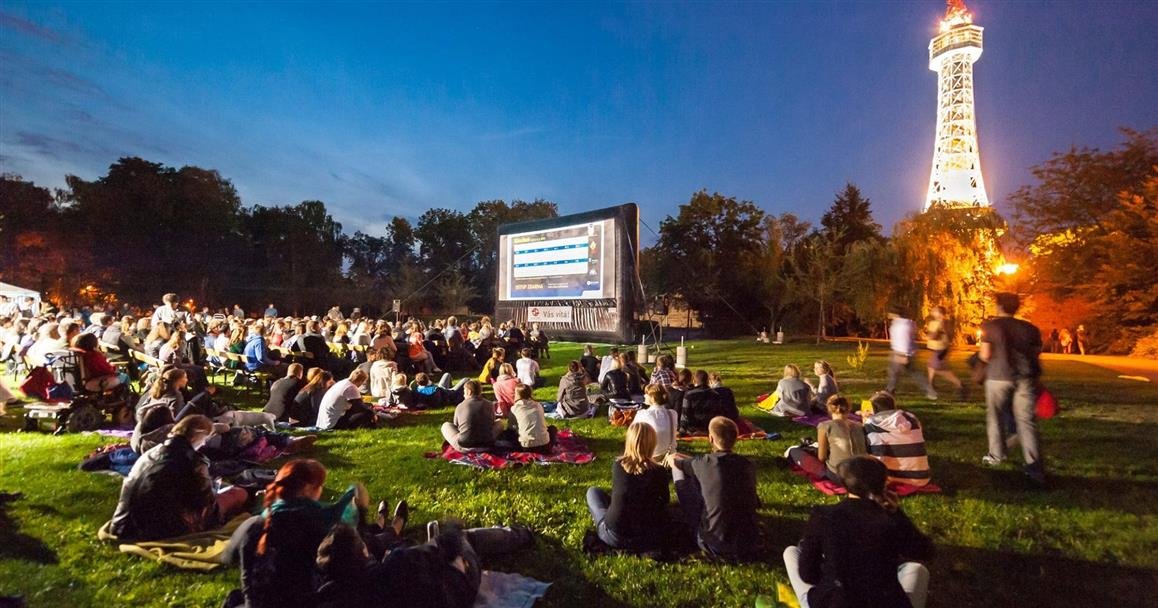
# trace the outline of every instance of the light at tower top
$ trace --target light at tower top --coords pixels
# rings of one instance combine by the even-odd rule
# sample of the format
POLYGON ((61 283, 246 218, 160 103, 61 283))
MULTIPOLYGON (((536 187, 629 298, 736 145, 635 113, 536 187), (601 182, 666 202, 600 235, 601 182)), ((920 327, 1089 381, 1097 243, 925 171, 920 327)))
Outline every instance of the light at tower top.
POLYGON ((989 203, 981 169, 975 116, 972 66, 982 54, 982 28, 972 24, 972 17, 962 0, 947 0, 947 10, 940 23, 939 33, 929 42, 929 69, 938 73, 938 96, 937 125, 931 174, 924 210, 934 207, 963 208, 987 207, 989 203))

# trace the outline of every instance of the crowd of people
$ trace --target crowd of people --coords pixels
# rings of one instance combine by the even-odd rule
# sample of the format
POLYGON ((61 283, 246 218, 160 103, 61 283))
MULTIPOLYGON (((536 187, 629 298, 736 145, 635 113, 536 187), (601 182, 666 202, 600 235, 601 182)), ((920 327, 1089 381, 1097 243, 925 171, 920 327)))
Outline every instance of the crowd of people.
MULTIPOLYGON (((241 569, 241 588, 229 597, 232 606, 300 605, 359 606, 386 598, 414 598, 405 605, 469 606, 478 590, 481 558, 528 547, 533 534, 521 526, 466 529, 429 522, 419 540, 406 538, 410 506, 403 500, 391 511, 384 500, 372 517, 365 488, 357 484, 330 502, 323 502, 326 468, 315 460, 290 459, 266 486, 227 485, 209 471, 214 462, 243 456, 257 444, 291 455, 311 449, 319 431, 382 426, 391 410, 455 407, 439 431, 446 444, 458 451, 550 452, 557 443, 557 429, 548 419, 585 417, 604 405, 612 422, 626 427, 623 453, 611 462, 610 487, 589 487, 585 495, 597 541, 613 550, 643 553, 671 551, 684 540, 711 559, 746 560, 759 553, 756 463, 735 452, 741 420, 735 396, 716 371, 676 369, 670 355, 660 355, 649 372, 632 351, 612 347, 602 357, 589 345, 580 358, 568 362, 550 405, 534 399, 534 389, 545 385, 538 359, 547 355, 546 334, 536 327, 439 319, 428 324, 346 317, 334 309, 321 318, 278 318, 271 303, 262 319, 181 311, 175 294, 166 294, 163 304, 147 315, 98 313, 0 319, 0 359, 38 369, 69 353, 81 361, 81 390, 114 391, 138 379, 143 390, 134 400, 130 468, 107 531, 125 541, 157 540, 212 529, 251 509, 261 489, 259 512, 237 529, 227 554, 241 569), (261 412, 239 410, 221 401, 206 371, 233 361, 212 358, 225 351, 241 354, 235 379, 258 372, 269 375, 268 400, 261 412), (709 453, 681 454, 678 440, 688 435, 707 435, 709 453), (157 358, 159 366, 114 365, 134 349, 157 358), (294 425, 317 430, 304 435, 281 432, 294 425), (456 385, 444 368, 464 373, 456 385)), ((776 414, 791 416, 824 415, 815 439, 788 448, 784 457, 810 475, 844 487, 849 494, 840 504, 815 508, 802 541, 783 552, 792 585, 804 606, 843 606, 853 597, 875 606, 923 606, 929 572, 918 563, 931 555, 932 543, 906 518, 888 484, 926 485, 931 477, 923 427, 916 415, 897 406, 896 382, 913 362, 913 326, 896 316, 888 386, 861 403, 859 423, 828 362, 814 361, 815 385, 804 380, 797 365, 787 365, 776 388, 776 414)), ((1030 479, 1045 481, 1033 406, 1040 373, 1041 334, 1031 325, 1014 317, 1020 305, 1015 295, 998 295, 998 316, 983 325, 979 357, 984 367, 989 449, 982 462, 992 466, 1004 462, 1011 435, 1020 443, 1030 479)), ((911 373, 918 382, 943 374, 947 343, 935 324, 926 328, 932 358, 927 375, 911 373)))

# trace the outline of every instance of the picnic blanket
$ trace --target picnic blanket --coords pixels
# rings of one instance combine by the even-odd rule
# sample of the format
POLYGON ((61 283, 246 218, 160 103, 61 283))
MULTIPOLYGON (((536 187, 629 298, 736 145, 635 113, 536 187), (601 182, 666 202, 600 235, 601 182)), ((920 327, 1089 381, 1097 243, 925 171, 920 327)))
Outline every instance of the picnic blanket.
MULTIPOLYGON (((791 418, 793 422, 807 426, 816 427, 821 423, 832 419, 828 414, 812 414, 807 416, 800 416, 791 418)), ((846 418, 858 423, 863 422, 861 417, 857 412, 853 412, 846 415, 846 418)))
POLYGON ((477 608, 530 608, 539 598, 543 597, 551 584, 517 574, 483 570, 477 597, 472 607, 477 608))
MULTIPOLYGON (((139 556, 182 569, 206 572, 219 568, 228 542, 234 531, 252 515, 244 513, 235 517, 219 529, 157 541, 145 541, 133 543, 122 543, 118 546, 120 552, 139 556)), ((106 522, 98 531, 98 539, 118 543, 118 538, 109 532, 110 522, 106 522)))
MULTIPOLYGON (((791 464, 790 469, 793 473, 807 478, 814 487, 823 493, 830 496, 847 494, 847 489, 842 486, 824 478, 813 477, 795 464, 791 464)), ((909 484, 890 482, 887 488, 896 493, 899 497, 903 497, 915 494, 938 493, 942 491, 940 487, 930 482, 923 486, 916 486, 909 484)))
POLYGON ((441 458, 452 463, 470 466, 481 469, 497 469, 532 464, 546 465, 553 464, 586 464, 594 461, 595 455, 582 440, 569 429, 560 429, 557 434, 557 442, 550 453, 520 452, 459 452, 444 442, 442 452, 426 452, 425 457, 431 459, 441 458))
MULTIPOLYGON (((741 440, 750 439, 763 439, 766 435, 765 431, 744 417, 741 417, 737 423, 739 433, 737 439, 741 440)), ((694 435, 679 436, 679 440, 708 440, 708 433, 699 433, 694 435)))

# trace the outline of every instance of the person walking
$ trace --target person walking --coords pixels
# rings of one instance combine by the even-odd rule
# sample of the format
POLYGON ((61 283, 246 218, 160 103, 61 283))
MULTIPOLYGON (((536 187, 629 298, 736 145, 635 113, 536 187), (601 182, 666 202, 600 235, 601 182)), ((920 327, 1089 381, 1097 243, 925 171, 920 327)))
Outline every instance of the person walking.
POLYGON ((968 395, 967 389, 949 367, 947 357, 951 343, 945 307, 936 306, 931 309, 931 317, 924 327, 927 339, 926 344, 931 353, 927 366, 927 377, 930 390, 934 390, 934 380, 937 375, 944 377, 957 389, 959 398, 965 400, 968 395))
POLYGON ((937 395, 928 383, 924 375, 913 368, 913 360, 915 352, 914 334, 915 330, 913 321, 905 317, 898 311, 894 311, 887 314, 890 321, 889 331, 891 352, 890 356, 886 389, 891 394, 895 394, 899 378, 902 372, 908 373, 929 400, 937 400, 937 395))
POLYGON ((983 323, 979 357, 986 362, 985 390, 987 413, 988 452, 982 459, 983 465, 994 466, 1001 464, 1006 458, 1005 427, 1011 418, 1023 452, 1025 473, 1034 482, 1040 485, 1045 484, 1045 470, 1041 450, 1035 410, 1041 372, 1040 355, 1042 348, 1041 332, 1031 323, 1014 317, 1021 305, 1017 294, 999 292, 996 296, 998 315, 983 323))

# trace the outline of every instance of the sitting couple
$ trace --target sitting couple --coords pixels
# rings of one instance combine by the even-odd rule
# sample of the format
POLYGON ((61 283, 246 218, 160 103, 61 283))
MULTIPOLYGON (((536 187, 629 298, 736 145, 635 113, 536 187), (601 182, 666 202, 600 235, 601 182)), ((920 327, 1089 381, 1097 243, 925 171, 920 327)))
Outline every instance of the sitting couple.
POLYGON ((673 480, 683 521, 694 532, 698 547, 710 556, 731 560, 751 558, 757 548, 757 531, 756 511, 760 503, 756 493, 755 468, 749 460, 732 452, 738 433, 736 423, 720 415, 709 422, 711 453, 692 457, 669 452, 661 465, 656 459, 657 431, 647 422, 635 422, 627 429, 624 454, 612 462, 612 486, 610 494, 600 487, 588 488, 586 499, 599 539, 612 548, 638 552, 662 550, 672 536, 673 526, 668 517, 668 483, 673 480))
POLYGON ((480 396, 481 386, 477 380, 469 380, 463 385, 464 399, 456 408, 452 420, 443 424, 441 428, 442 436, 451 447, 461 452, 470 451, 514 451, 548 453, 556 444, 556 427, 547 425, 545 414, 541 404, 532 399, 533 388, 520 383, 515 390, 517 399, 509 409, 508 424, 505 430, 502 421, 495 419, 495 405, 480 396))

